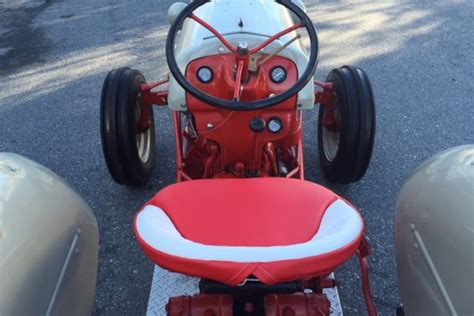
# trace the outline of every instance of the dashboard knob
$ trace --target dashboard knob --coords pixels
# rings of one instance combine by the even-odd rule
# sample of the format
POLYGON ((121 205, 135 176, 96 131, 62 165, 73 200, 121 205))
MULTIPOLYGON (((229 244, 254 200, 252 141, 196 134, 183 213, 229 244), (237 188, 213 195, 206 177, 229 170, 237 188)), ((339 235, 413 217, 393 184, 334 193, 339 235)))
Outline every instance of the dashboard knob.
POLYGON ((264 130, 266 126, 266 122, 262 118, 256 117, 255 117, 251 119, 249 125, 250 129, 255 132, 260 132, 264 130))

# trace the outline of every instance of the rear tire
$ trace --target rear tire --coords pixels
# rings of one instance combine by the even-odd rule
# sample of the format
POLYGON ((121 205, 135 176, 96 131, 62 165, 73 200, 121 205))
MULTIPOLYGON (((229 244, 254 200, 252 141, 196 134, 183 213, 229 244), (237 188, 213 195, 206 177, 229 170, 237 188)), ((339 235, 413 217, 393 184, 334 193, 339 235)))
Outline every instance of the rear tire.
POLYGON ((151 127, 144 131, 138 131, 138 123, 140 116, 140 87, 146 80, 139 71, 128 68, 120 68, 110 72, 104 81, 101 98, 101 135, 104 157, 109 171, 112 177, 117 183, 129 186, 144 185, 151 177, 154 160, 155 138, 155 131, 152 107, 149 107, 151 123, 151 127))
POLYGON ((325 112, 324 105, 320 105, 318 125, 318 142, 320 162, 324 176, 330 181, 335 183, 344 184, 355 182, 361 179, 365 173, 371 160, 374 142, 376 125, 375 116, 375 105, 372 88, 369 79, 363 70, 349 66, 344 66, 330 72, 326 80, 333 83, 334 103, 334 109, 337 128, 326 128, 323 123, 325 112))

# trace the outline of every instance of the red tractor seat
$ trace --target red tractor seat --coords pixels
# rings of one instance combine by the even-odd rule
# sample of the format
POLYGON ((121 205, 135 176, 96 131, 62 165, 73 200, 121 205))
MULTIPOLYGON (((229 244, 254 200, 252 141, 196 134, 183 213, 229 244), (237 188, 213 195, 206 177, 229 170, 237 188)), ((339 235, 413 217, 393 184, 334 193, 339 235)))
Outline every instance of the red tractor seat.
POLYGON ((158 265, 171 271, 221 282, 233 286, 239 284, 252 275, 267 285, 328 274, 354 254, 361 240, 364 224, 359 212, 333 192, 319 185, 306 181, 282 178, 255 178, 251 179, 221 179, 188 181, 171 185, 162 190, 144 206, 135 219, 135 233, 141 247, 149 258, 158 265))

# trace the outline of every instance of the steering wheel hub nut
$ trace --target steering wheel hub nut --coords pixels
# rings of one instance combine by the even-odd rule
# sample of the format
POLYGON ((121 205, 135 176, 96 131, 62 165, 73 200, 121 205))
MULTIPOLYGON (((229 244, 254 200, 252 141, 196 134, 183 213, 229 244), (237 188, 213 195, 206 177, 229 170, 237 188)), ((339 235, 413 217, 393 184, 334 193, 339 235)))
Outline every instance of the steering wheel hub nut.
POLYGON ((237 51, 236 49, 238 55, 245 56, 249 54, 249 52, 248 43, 244 41, 240 41, 238 44, 237 51))

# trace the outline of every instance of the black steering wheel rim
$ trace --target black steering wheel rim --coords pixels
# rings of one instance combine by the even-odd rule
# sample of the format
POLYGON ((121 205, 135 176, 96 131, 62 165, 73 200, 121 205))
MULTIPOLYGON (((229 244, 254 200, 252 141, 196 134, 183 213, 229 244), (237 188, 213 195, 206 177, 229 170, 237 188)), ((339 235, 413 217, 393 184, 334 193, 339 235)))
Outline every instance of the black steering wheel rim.
POLYGON ((222 109, 236 111, 248 111, 264 109, 274 106, 283 102, 300 92, 313 77, 315 71, 319 60, 319 46, 317 34, 313 24, 311 20, 306 13, 290 0, 276 0, 274 1, 284 6, 297 16, 301 21, 302 27, 306 28, 311 44, 309 61, 305 70, 293 86, 287 90, 277 95, 264 99, 253 101, 243 102, 236 100, 227 100, 214 97, 203 92, 192 85, 185 77, 180 70, 175 57, 174 44, 176 35, 184 22, 199 7, 211 0, 197 0, 192 2, 180 12, 171 27, 168 34, 166 44, 166 55, 168 66, 173 77, 182 88, 201 101, 212 106, 222 109))

